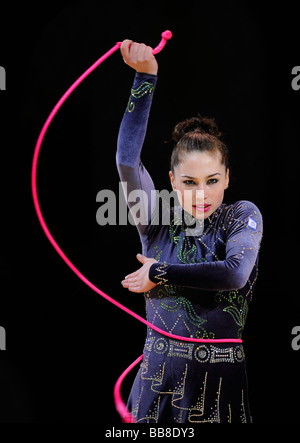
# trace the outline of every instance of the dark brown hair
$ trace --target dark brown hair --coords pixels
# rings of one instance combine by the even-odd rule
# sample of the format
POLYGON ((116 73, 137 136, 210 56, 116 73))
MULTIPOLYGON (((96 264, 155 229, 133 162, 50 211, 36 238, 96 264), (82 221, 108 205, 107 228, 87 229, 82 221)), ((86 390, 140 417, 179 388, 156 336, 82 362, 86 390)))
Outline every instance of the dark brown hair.
POLYGON ((171 156, 171 163, 170 168, 173 173, 176 166, 178 166, 182 160, 185 154, 195 151, 202 152, 206 151, 211 152, 215 152, 219 151, 221 155, 221 162, 225 165, 226 171, 229 169, 229 151, 226 145, 221 140, 222 135, 217 125, 213 119, 203 117, 199 115, 183 121, 177 124, 174 129, 172 135, 172 140, 176 143, 171 156))

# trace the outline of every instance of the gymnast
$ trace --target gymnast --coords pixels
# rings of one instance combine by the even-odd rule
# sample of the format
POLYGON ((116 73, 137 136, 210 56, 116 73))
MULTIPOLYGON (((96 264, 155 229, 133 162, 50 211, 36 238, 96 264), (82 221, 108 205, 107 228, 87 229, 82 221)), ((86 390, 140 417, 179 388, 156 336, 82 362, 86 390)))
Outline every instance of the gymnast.
MULTIPOLYGON (((138 269, 126 276, 122 282, 123 287, 134 293, 144 293, 146 305, 147 321, 166 332, 191 339, 237 339, 236 343, 212 343, 175 340, 160 333, 148 326, 143 359, 132 387, 127 406, 137 423, 252 423, 249 401, 245 355, 241 342, 249 307, 257 278, 259 249, 262 237, 262 216, 256 205, 249 201, 241 200, 229 205, 223 202, 224 193, 229 184, 229 151, 214 120, 198 115, 176 124, 173 133, 174 147, 171 156, 169 176, 172 189, 178 196, 178 204, 171 208, 170 224, 152 223, 161 204, 159 197, 153 205, 154 184, 140 157, 145 138, 150 110, 157 80, 158 64, 151 47, 125 39, 120 48, 124 62, 136 72, 128 104, 119 130, 117 152, 117 166, 121 182, 126 182, 127 193, 139 188, 149 195, 145 212, 148 216, 147 223, 136 222, 142 249, 137 256, 140 265, 138 269), (196 235, 190 235, 189 217, 202 223, 202 230, 196 235), (184 215, 178 224, 178 214, 184 215)), ((153 158, 154 162, 159 166, 159 158, 153 158)), ((129 209, 134 205, 128 202, 129 209)))

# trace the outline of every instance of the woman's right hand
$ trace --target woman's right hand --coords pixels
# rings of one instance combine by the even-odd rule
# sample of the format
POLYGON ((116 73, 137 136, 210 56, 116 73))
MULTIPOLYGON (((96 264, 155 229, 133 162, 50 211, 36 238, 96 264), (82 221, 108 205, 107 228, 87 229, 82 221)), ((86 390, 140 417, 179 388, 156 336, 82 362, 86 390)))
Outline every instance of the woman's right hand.
POLYGON ((157 75, 158 69, 158 64, 156 58, 152 55, 153 48, 142 43, 142 44, 137 43, 127 39, 122 42, 122 44, 120 48, 123 59, 125 63, 134 69, 138 72, 157 75))

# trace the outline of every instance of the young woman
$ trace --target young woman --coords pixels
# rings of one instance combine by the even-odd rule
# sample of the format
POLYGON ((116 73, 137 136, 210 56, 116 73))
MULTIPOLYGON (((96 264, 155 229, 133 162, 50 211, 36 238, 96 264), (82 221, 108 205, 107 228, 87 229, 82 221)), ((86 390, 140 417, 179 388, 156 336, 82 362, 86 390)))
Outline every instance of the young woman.
MULTIPOLYGON (((262 217, 257 207, 249 201, 240 201, 230 205, 223 203, 224 190, 228 187, 229 179, 228 149, 221 140, 217 126, 212 120, 198 117, 179 123, 174 129, 173 136, 176 143, 171 158, 170 180, 173 190, 178 193, 180 206, 170 210, 170 224, 152 222, 159 203, 153 204, 153 192, 155 188, 151 178, 140 160, 153 95, 157 79, 158 65, 150 47, 126 40, 122 43, 121 50, 124 61, 136 71, 130 98, 119 131, 117 155, 117 165, 121 181, 126 183, 127 196, 134 190, 143 190, 149 198, 145 199, 144 214, 147 218, 147 223, 136 222, 142 245, 142 253, 136 256, 142 266, 122 281, 123 287, 135 293, 144 292, 148 321, 167 332, 181 336, 196 338, 241 338, 257 275, 258 254, 262 235, 262 217), (189 235, 185 216, 179 224, 176 219, 180 211, 202 222, 202 230, 196 235, 189 235)), ((252 422, 248 401, 247 379, 244 352, 241 343, 194 343, 170 339, 148 328, 144 351, 144 358, 133 385, 127 406, 138 423, 163 423, 252 422)), ((128 201, 128 205, 132 209, 133 202, 128 201)))

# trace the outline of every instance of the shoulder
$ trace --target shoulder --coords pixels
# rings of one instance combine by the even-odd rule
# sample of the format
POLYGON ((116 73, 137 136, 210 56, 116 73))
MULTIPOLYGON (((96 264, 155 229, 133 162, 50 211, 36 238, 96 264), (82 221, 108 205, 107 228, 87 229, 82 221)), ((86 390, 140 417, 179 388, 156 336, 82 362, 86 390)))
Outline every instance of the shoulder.
POLYGON ((237 227, 237 225, 243 226, 248 229, 255 232, 262 231, 263 221, 261 212, 257 206, 257 205, 250 201, 246 200, 239 200, 233 204, 229 205, 224 208, 225 212, 224 222, 228 226, 233 226, 237 227))
POLYGON ((248 200, 240 200, 230 205, 225 205, 224 210, 227 215, 231 215, 240 216, 242 217, 246 215, 247 216, 251 215, 256 216, 262 216, 260 211, 256 204, 248 200))
POLYGON ((261 217, 261 213, 259 209, 253 202, 245 200, 239 200, 230 206, 233 213, 241 215, 250 215, 252 214, 253 216, 260 215, 261 217))

